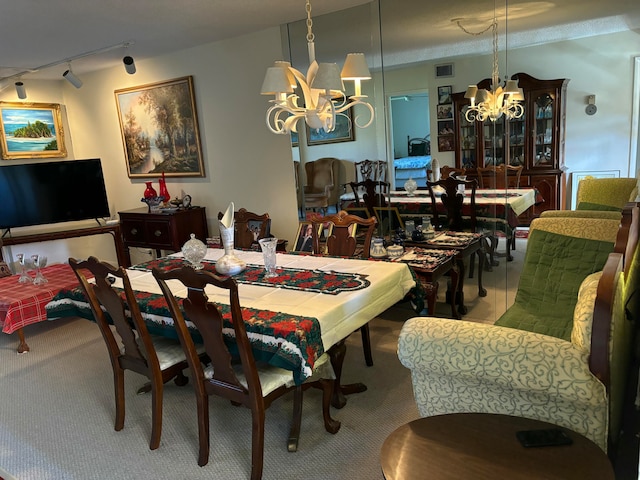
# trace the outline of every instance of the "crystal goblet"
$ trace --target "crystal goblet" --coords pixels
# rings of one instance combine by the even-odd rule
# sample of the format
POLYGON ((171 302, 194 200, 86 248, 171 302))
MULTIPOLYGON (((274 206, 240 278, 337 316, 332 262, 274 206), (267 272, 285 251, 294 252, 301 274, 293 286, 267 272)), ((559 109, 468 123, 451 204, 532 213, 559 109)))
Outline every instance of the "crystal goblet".
POLYGON ((20 276, 18 280, 19 283, 32 283, 33 279, 28 275, 28 260, 23 253, 18 253, 16 257, 20 266, 20 276))
POLYGON ((32 282, 36 285, 46 284, 48 281, 44 276, 40 270, 45 267, 47 263, 47 257, 39 254, 35 254, 31 256, 34 265, 36 269, 36 275, 32 282))

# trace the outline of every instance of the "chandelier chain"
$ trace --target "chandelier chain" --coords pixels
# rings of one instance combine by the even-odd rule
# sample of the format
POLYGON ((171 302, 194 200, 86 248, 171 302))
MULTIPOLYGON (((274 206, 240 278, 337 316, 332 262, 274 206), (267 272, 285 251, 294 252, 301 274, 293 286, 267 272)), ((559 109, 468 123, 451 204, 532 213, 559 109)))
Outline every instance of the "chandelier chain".
POLYGON ((478 32, 473 32, 464 27, 461 22, 461 19, 457 19, 456 22, 458 26, 463 32, 473 36, 477 36, 481 35, 485 33, 490 29, 495 27, 496 25, 496 20, 495 17, 493 23, 488 26, 484 29, 478 32))
POLYGON ((307 0, 306 3, 305 8, 307 15, 306 26, 307 24, 307 34, 306 38, 308 43, 314 42, 314 35, 312 31, 312 26, 313 24, 311 14, 311 9, 312 9, 311 5, 310 0, 307 0))

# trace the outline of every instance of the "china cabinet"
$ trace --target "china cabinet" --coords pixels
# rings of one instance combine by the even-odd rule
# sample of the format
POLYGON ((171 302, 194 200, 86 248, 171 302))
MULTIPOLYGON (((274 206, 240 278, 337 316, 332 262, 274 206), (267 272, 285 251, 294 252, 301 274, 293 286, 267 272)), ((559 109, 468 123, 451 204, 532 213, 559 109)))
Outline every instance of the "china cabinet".
MULTIPOLYGON (((454 134, 456 168, 465 168, 468 178, 477 178, 476 168, 503 164, 506 160, 511 165, 524 167, 520 183, 521 187, 536 187, 544 201, 523 214, 520 218, 523 225, 527 225, 544 210, 559 209, 564 203, 564 155, 566 104, 566 90, 569 79, 540 80, 524 73, 517 73, 510 78, 517 80, 524 93, 524 113, 521 118, 508 120, 503 116, 495 122, 488 121, 468 121, 465 114, 470 104, 462 92, 453 94, 455 136, 454 134)), ((490 89, 490 80, 486 79, 478 84, 478 88, 490 89)))

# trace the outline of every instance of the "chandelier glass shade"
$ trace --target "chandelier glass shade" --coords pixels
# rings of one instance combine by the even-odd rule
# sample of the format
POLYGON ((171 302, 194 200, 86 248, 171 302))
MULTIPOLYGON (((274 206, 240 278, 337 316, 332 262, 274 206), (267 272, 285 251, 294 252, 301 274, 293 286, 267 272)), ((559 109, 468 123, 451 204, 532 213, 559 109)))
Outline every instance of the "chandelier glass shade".
MULTIPOLYGON (((493 59, 491 83, 491 90, 480 89, 475 85, 471 85, 466 89, 465 98, 470 99, 470 105, 465 112, 465 116, 468 122, 490 120, 494 122, 504 115, 508 119, 521 118, 524 113, 524 108, 520 102, 524 100, 523 90, 518 87, 517 80, 506 80, 503 88, 500 82, 498 63, 498 39, 496 10, 494 1, 494 15, 491 27, 493 39, 493 59)), ((459 19, 455 19, 459 26, 466 32, 459 19)), ((505 23, 507 11, 505 7, 505 23)))
MULTIPOLYGON (((337 116, 342 115, 351 122, 349 118, 344 112, 356 105, 364 105, 369 113, 366 123, 361 123, 360 115, 354 118, 353 123, 360 128, 367 128, 374 120, 374 108, 364 100, 368 97, 361 92, 361 81, 372 79, 363 53, 349 53, 341 71, 336 63, 318 63, 315 58, 314 36, 312 32, 311 9, 310 1, 306 0, 307 19, 307 40, 310 65, 306 75, 291 66, 289 62, 278 61, 268 68, 262 86, 261 95, 274 95, 274 99, 270 100, 271 105, 266 114, 266 122, 269 129, 275 134, 287 134, 297 131, 298 121, 303 118, 310 129, 323 130, 328 133, 335 129, 337 116), (355 94, 348 97, 344 92, 344 81, 353 81, 355 94)), ((349 129, 354 127, 349 123, 349 129)))

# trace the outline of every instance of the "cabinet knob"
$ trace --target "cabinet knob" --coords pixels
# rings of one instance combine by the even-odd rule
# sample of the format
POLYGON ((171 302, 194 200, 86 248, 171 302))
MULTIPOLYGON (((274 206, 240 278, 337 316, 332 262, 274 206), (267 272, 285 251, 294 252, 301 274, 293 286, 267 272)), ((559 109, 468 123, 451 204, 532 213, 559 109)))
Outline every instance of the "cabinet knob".
POLYGON ((135 236, 135 234, 136 236, 138 232, 137 228, 132 228, 131 230, 131 234, 135 236))
POLYGON ((154 234, 156 237, 160 237, 162 234, 163 233, 159 230, 156 230, 154 233, 154 234))

